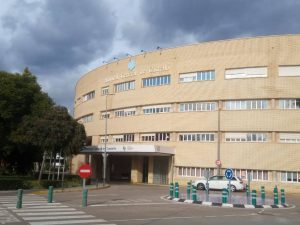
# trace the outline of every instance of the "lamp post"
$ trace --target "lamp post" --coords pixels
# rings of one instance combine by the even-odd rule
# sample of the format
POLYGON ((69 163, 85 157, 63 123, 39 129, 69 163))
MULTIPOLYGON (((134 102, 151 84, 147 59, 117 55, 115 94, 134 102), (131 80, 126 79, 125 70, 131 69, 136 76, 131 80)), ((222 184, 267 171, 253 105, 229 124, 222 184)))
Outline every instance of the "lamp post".
POLYGON ((105 186, 106 182, 106 177, 107 161, 107 124, 108 120, 107 105, 107 99, 108 95, 114 95, 112 94, 106 94, 105 99, 105 131, 104 148, 104 153, 102 153, 103 159, 103 186, 105 186))

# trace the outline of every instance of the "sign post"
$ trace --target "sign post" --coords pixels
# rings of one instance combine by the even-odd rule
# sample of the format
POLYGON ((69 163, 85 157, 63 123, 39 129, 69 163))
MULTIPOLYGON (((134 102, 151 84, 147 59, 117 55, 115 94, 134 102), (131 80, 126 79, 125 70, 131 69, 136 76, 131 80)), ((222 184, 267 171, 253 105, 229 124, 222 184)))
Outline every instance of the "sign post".
POLYGON ((86 164, 82 165, 79 169, 79 175, 82 179, 83 177, 83 189, 85 189, 86 183, 86 178, 89 178, 92 174, 92 169, 89 164, 86 164))
POLYGON ((226 169, 225 172, 225 176, 228 180, 229 181, 228 184, 228 191, 229 203, 231 203, 231 181, 233 177, 233 170, 231 169, 226 169))

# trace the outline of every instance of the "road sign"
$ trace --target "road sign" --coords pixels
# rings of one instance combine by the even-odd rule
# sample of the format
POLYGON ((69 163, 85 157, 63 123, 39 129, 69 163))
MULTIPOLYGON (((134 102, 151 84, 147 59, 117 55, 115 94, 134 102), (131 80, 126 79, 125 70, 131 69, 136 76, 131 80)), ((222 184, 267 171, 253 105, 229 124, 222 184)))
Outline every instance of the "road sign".
POLYGON ((233 177, 233 170, 231 169, 226 169, 225 172, 225 177, 229 180, 231 180, 233 177))
POLYGON ((215 163, 218 167, 219 166, 221 165, 221 160, 216 160, 215 163))
POLYGON ((82 165, 79 169, 79 176, 82 178, 88 178, 90 177, 92 173, 92 169, 89 164, 86 164, 82 165))

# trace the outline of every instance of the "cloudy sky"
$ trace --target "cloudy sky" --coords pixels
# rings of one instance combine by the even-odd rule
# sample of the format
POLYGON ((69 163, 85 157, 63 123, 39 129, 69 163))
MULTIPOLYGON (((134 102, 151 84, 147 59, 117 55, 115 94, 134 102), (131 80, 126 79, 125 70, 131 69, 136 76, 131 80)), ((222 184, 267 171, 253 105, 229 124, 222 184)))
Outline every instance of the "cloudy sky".
POLYGON ((126 53, 137 54, 142 50, 151 51, 158 46, 163 48, 205 41, 252 36, 300 33, 300 0, 1 0, 0 15, 0 70, 11 72, 22 72, 26 66, 36 75, 43 89, 54 99, 57 104, 66 106, 72 112, 75 83, 81 76, 90 70, 102 65, 104 61, 109 61, 116 57, 124 57, 126 53))

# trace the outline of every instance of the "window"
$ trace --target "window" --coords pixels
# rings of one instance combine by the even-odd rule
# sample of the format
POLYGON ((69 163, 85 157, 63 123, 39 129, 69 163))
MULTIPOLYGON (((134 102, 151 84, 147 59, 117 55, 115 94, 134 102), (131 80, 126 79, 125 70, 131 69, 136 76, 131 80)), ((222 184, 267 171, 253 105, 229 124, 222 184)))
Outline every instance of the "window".
POLYGON ((283 171, 285 172, 281 172, 281 181, 284 182, 300 182, 300 172, 295 172, 283 171))
POLYGON ((83 96, 83 102, 87 101, 94 98, 95 96, 95 91, 93 91, 88 93, 84 95, 83 96))
POLYGON ((296 143, 300 144, 300 133, 279 133, 279 141, 282 143, 296 143))
POLYGON ((170 84, 170 75, 163 75, 165 76, 161 76, 146 78, 142 79, 143 87, 159 86, 166 85, 170 84))
POLYGON ((107 86, 108 87, 103 87, 101 90, 101 94, 104 95, 108 95, 109 93, 109 87, 107 86))
POLYGON ((105 136, 101 136, 100 139, 100 143, 105 143, 106 142, 107 143, 108 142, 108 138, 105 138, 105 136))
POLYGON ((120 92, 124 91, 131 90, 135 89, 135 81, 131 81, 127 82, 121 83, 115 85, 115 90, 116 92, 120 92))
POLYGON ((93 119, 93 114, 89 114, 89 115, 84 116, 81 118, 83 123, 87 123, 92 121, 93 119))
POLYGON ((113 135, 113 142, 134 142, 134 134, 130 133, 132 134, 113 135))
POLYGON ((251 178, 251 180, 258 181, 265 181, 269 180, 268 171, 260 170, 253 170, 237 169, 233 169, 234 175, 234 176, 239 177, 246 180, 247 180, 249 175, 251 178))
POLYGON ((265 133, 225 133, 225 141, 228 142, 266 142, 267 140, 267 134, 265 133))
POLYGON ((267 77, 267 67, 247 67, 249 68, 245 68, 227 69, 225 71, 225 78, 227 79, 244 78, 252 78, 263 77, 267 77))
POLYGON ((165 133, 161 132, 163 133, 154 133, 142 134, 141 137, 142 141, 170 141, 170 133, 165 133))
POLYGON ((117 110, 115 112, 115 117, 123 117, 132 116, 136 115, 136 108, 129 108, 125 109, 117 110))
POLYGON ((108 113, 104 112, 102 113, 101 114, 101 119, 105 119, 105 118, 109 119, 110 117, 110 112, 106 112, 108 113))
POLYGON ((267 100, 237 100, 235 101, 225 101, 225 109, 228 110, 245 110, 262 109, 267 109, 269 101, 267 100))
POLYGON ((213 133, 182 133, 178 135, 179 142, 180 141, 192 141, 207 142, 211 142, 215 141, 215 134, 213 133))
POLYGON ((143 113, 146 114, 151 114, 164 113, 171 112, 171 104, 167 104, 169 105, 161 105, 151 106, 143 107, 143 113))
POLYGON ((211 71, 203 71, 191 73, 187 73, 181 74, 179 76, 179 81, 182 82, 187 82, 200 81, 211 80, 215 80, 215 71, 213 70, 209 70, 211 71))
POLYGON ((300 65, 296 65, 294 66, 279 66, 279 76, 300 76, 300 65))
POLYGON ((300 99, 280 99, 279 102, 279 108, 282 109, 300 109, 300 99))
POLYGON ((179 106, 179 110, 180 112, 197 111, 211 111, 216 110, 217 106, 217 103, 215 102, 194 102, 192 103, 180 103, 179 106))
POLYGON ((176 167, 177 172, 178 176, 189 177, 205 177, 205 173, 207 173, 208 171, 209 177, 214 175, 214 169, 212 168, 208 168, 190 167, 176 167))

